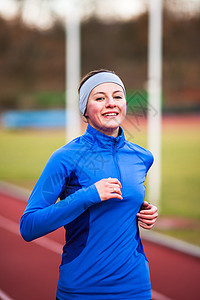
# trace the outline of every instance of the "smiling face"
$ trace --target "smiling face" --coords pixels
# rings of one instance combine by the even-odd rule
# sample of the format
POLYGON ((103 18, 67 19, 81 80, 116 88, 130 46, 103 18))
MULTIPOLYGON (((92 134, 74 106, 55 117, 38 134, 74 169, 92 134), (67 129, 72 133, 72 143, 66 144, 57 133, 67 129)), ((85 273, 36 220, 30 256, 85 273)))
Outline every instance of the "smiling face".
POLYGON ((124 92, 122 87, 115 83, 104 83, 97 86, 92 90, 88 99, 87 107, 85 115, 87 118, 90 125, 101 132, 108 135, 116 137, 118 134, 119 127, 125 118, 126 114, 126 100, 124 92))

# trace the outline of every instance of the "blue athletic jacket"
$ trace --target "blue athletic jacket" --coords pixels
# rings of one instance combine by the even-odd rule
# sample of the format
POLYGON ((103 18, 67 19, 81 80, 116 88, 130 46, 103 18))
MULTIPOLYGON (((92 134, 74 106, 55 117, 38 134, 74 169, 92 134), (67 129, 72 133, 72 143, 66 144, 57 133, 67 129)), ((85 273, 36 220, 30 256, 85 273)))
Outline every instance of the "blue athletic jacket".
POLYGON ((46 165, 30 197, 26 208, 21 220, 20 228, 22 236, 27 242, 53 231, 62 226, 66 228, 66 243, 64 247, 57 290, 57 297, 61 300, 82 299, 86 300, 115 299, 138 299, 143 300, 151 299, 151 288, 148 263, 141 243, 136 215, 139 211, 144 199, 145 191, 144 183, 147 172, 153 161, 153 156, 149 151, 125 140, 123 131, 120 127, 120 135, 116 138, 105 135, 88 125, 86 132, 80 137, 67 144, 53 153, 46 165), (110 199, 102 202, 94 183, 107 177, 118 178, 122 185, 122 200, 110 199))

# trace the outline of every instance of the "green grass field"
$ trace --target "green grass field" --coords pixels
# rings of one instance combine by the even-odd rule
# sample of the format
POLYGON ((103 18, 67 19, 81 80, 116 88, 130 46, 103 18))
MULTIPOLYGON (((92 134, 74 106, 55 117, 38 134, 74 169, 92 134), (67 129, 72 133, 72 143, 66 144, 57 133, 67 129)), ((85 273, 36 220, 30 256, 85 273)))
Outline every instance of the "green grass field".
MULTIPOLYGON (((195 221, 192 228, 159 229, 159 226, 155 229, 195 244, 200 245, 200 172, 199 164, 200 156, 200 146, 199 123, 192 125, 187 123, 182 126, 178 125, 164 126, 163 130, 162 145, 162 190, 160 208, 160 219, 170 216, 195 221)), ((32 189, 46 162, 53 151, 65 144, 65 134, 64 130, 5 130, 1 129, 0 132, 1 145, 0 150, 0 180, 7 181, 26 188, 32 189)), ((134 142, 146 147, 146 130, 144 128, 134 133, 134 142)))

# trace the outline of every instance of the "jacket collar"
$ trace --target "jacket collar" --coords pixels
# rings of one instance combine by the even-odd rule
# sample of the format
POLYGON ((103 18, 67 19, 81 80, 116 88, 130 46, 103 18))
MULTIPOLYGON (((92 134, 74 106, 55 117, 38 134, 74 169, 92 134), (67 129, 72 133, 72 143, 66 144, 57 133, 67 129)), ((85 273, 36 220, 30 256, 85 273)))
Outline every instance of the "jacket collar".
POLYGON ((119 134, 116 138, 112 136, 108 136, 108 135, 102 133, 94 128, 90 125, 88 124, 86 131, 83 135, 82 137, 87 140, 88 143, 94 144, 96 143, 99 147, 109 149, 107 148, 112 148, 114 147, 119 148, 123 146, 125 142, 125 138, 123 130, 120 126, 119 130, 119 134))

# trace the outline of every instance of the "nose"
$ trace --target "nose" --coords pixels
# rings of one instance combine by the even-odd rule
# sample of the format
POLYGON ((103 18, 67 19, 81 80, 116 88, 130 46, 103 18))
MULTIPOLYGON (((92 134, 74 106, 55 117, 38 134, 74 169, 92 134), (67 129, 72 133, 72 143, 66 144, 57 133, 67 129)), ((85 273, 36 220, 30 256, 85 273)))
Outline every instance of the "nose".
POLYGON ((106 107, 116 107, 116 105, 115 101, 112 96, 108 96, 106 100, 106 107))

